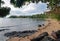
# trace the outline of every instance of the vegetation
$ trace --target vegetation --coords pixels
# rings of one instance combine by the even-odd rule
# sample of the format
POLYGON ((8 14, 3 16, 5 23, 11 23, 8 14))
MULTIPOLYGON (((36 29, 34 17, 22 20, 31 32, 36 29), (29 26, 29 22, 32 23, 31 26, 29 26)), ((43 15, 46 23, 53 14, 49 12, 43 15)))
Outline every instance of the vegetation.
POLYGON ((28 3, 32 2, 35 3, 36 2, 37 3, 41 0, 11 0, 10 3, 14 5, 16 7, 23 7, 21 6, 25 5, 26 2, 30 2, 28 3))
POLYGON ((0 10, 0 17, 4 17, 9 14, 10 8, 4 7, 3 6, 0 10))
POLYGON ((60 14, 50 14, 50 18, 60 20, 60 14))
POLYGON ((40 18, 45 19, 43 18, 47 18, 49 17, 45 14, 35 14, 37 15, 27 16, 11 16, 8 18, 40 18))
MULTIPOLYGON (((23 17, 23 18, 27 17, 32 18, 54 18, 58 20, 60 20, 60 5, 59 7, 60 3, 60 0, 13 0, 9 1, 12 2, 10 3, 17 7, 21 7, 26 4, 25 3, 25 2, 29 2, 30 4, 30 2, 37 3, 40 1, 45 3, 48 2, 50 3, 46 5, 48 5, 47 9, 48 7, 51 11, 46 14, 39 14, 31 16, 20 16, 18 17, 23 17)), ((12 15, 12 17, 13 17, 13 16, 12 15)))
POLYGON ((44 19, 48 18, 60 20, 60 14, 51 13, 49 14, 45 13, 47 14, 38 14, 30 16, 11 16, 8 18, 39 18, 44 19))
MULTIPOLYGON (((16 7, 23 7, 21 6, 25 5, 26 2, 30 3, 30 2, 34 3, 38 3, 40 1, 45 3, 48 2, 50 3, 46 5, 48 5, 48 8, 52 9, 50 10, 52 11, 58 11, 56 8, 58 8, 60 3, 60 0, 10 0, 10 3, 16 7)), ((5 4, 4 3, 2 0, 0 0, 0 17, 3 17, 9 14, 10 10, 10 8, 6 7, 1 7, 1 3, 5 4)), ((48 18, 48 15, 49 14, 36 14, 38 15, 26 16, 20 16, 17 18, 21 17, 26 18, 24 17, 35 18, 48 18)), ((55 12, 52 14, 51 12, 52 15, 56 17, 57 19, 60 15, 59 16, 60 12, 59 14, 56 13, 55 15, 55 12), (55 16, 57 14, 58 17, 55 16)), ((17 16, 10 16, 15 18, 17 16)), ((51 18, 52 16, 49 15, 51 18)))
POLYGON ((0 0, 0 17, 4 17, 9 14, 10 10, 10 8, 8 7, 1 7, 1 3, 4 4, 4 1, 0 0))
POLYGON ((23 7, 21 6, 25 5, 26 1, 27 2, 31 3, 29 2, 38 3, 40 1, 45 3, 48 2, 49 2, 48 7, 52 9, 53 9, 58 6, 58 5, 60 2, 60 0, 11 0, 10 3, 17 7, 23 7))

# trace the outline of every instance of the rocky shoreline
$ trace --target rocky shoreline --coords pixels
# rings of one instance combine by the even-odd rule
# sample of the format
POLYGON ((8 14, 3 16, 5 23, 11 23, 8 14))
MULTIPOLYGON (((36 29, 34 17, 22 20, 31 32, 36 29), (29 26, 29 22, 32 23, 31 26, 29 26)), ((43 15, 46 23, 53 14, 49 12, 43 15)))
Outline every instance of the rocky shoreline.
MULTIPOLYGON (((36 32, 38 31, 36 30, 27 30, 25 31, 14 31, 5 33, 4 36, 9 37, 24 37, 29 36, 35 33, 36 32)), ((40 23, 38 26, 39 28, 43 26, 44 26, 44 24, 40 25, 40 23)), ((0 31, 9 30, 7 29, 1 29, 0 31)))
POLYGON ((9 30, 11 29, 0 29, 0 33, 2 31, 9 30))
POLYGON ((9 37, 24 37, 29 36, 35 33, 36 32, 38 31, 36 30, 30 30, 32 31, 28 30, 30 31, 18 31, 8 32, 4 34, 4 36, 9 37))
POLYGON ((58 33, 57 36, 60 36, 60 25, 58 21, 53 19, 47 19, 46 25, 42 27, 38 28, 37 32, 34 33, 34 34, 24 37, 11 37, 8 39, 6 40, 9 41, 55 41, 59 40, 59 38, 55 38, 53 37, 54 35, 53 36, 51 35, 53 30, 54 32, 58 33))

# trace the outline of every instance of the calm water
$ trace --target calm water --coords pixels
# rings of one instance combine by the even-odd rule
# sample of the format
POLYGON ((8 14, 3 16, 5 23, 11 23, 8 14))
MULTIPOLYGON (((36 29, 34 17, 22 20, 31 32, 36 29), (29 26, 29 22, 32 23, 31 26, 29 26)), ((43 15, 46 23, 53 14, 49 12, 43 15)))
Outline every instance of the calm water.
POLYGON ((0 41, 6 41, 6 38, 8 37, 4 37, 4 33, 10 32, 13 31, 19 31, 32 30, 37 30, 38 28, 39 23, 40 24, 44 24, 46 22, 44 20, 38 19, 25 18, 13 18, 15 19, 11 18, 0 18, 0 29, 9 29, 11 30, 7 30, 0 32, 0 41))

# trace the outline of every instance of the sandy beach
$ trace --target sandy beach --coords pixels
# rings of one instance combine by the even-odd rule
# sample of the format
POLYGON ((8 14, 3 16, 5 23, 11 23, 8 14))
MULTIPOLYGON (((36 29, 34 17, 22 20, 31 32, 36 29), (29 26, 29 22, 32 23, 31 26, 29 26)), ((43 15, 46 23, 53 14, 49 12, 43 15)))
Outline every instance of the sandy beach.
POLYGON ((60 30, 60 25, 59 21, 58 21, 54 19, 49 19, 45 20, 47 21, 45 26, 39 27, 37 31, 37 32, 30 36, 22 37, 18 38, 20 37, 12 37, 6 40, 9 41, 31 41, 31 39, 33 39, 38 36, 42 33, 44 32, 48 32, 49 35, 52 39, 53 37, 51 35, 52 31, 55 31, 60 30))

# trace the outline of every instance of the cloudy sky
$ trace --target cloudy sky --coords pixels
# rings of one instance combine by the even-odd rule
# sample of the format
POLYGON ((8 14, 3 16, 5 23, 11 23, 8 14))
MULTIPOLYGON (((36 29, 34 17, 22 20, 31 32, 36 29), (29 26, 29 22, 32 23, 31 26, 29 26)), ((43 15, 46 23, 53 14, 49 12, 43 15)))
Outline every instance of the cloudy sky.
POLYGON ((27 5, 22 6, 22 8, 16 8, 12 5, 11 5, 9 1, 11 0, 2 0, 6 3, 2 6, 6 7, 10 7, 11 9, 9 17, 11 15, 19 15, 17 16, 22 15, 28 15, 39 14, 45 12, 47 9, 47 4, 45 3, 39 2, 38 4, 34 3, 30 3, 27 7, 27 5))

